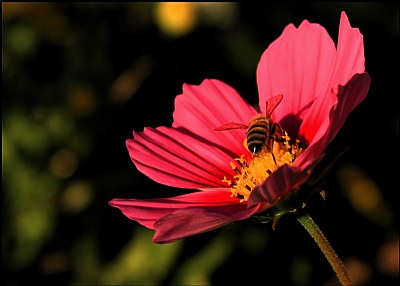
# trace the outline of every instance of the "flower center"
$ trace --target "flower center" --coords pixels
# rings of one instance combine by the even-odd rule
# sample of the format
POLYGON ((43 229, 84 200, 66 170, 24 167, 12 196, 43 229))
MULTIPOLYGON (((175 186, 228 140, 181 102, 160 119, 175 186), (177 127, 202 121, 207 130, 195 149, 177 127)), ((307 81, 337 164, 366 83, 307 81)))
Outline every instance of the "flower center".
POLYGON ((222 181, 226 183, 231 187, 232 197, 237 197, 242 199, 242 201, 247 201, 251 191, 258 185, 262 183, 265 179, 281 166, 285 164, 292 164, 297 156, 301 154, 302 150, 299 146, 299 141, 292 143, 286 132, 285 131, 285 136, 281 136, 280 141, 272 141, 269 147, 267 144, 258 152, 253 154, 251 158, 247 159, 246 160, 244 154, 240 158, 236 158, 235 161, 230 163, 231 167, 236 173, 232 180, 228 180, 225 176, 222 181))

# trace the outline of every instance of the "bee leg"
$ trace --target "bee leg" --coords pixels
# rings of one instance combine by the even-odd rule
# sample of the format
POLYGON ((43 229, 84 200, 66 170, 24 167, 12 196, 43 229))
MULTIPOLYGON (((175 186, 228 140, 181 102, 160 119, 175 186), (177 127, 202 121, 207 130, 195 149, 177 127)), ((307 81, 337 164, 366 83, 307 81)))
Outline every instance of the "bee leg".
POLYGON ((271 136, 274 141, 279 143, 280 149, 282 149, 286 150, 287 148, 287 142, 285 133, 281 126, 277 123, 274 123, 271 130, 271 136))
POLYGON ((276 166, 278 166, 276 161, 275 156, 273 152, 271 152, 272 157, 274 162, 276 166))
POLYGON ((291 144, 291 147, 290 152, 292 155, 292 162, 294 162, 296 158, 297 151, 301 148, 299 146, 300 142, 299 144, 300 141, 296 139, 296 142, 291 144), (293 153, 293 149, 295 149, 294 151, 293 153), (295 148, 292 147, 295 146, 295 148))
POLYGON ((273 150, 273 146, 275 139, 274 138, 270 139, 269 145, 268 143, 270 149, 269 152, 270 153, 275 164, 277 167, 277 164, 275 156, 273 150))

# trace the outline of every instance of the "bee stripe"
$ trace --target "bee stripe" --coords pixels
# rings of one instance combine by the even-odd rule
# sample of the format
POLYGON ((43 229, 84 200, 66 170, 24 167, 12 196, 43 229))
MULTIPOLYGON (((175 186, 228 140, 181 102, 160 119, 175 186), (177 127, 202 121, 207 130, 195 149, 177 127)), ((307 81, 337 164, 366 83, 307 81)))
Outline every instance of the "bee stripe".
POLYGON ((267 130, 268 131, 265 127, 254 127, 256 128, 252 128, 247 132, 247 136, 251 136, 253 134, 258 134, 263 135, 267 134, 267 130))
POLYGON ((266 140, 266 136, 265 136, 258 134, 253 134, 252 136, 248 136, 247 139, 248 144, 249 144, 260 142, 258 143, 263 144, 266 140))
POLYGON ((249 129, 252 129, 254 127, 260 127, 267 128, 269 125, 267 121, 263 120, 258 120, 260 121, 256 121, 251 125, 250 125, 249 129))

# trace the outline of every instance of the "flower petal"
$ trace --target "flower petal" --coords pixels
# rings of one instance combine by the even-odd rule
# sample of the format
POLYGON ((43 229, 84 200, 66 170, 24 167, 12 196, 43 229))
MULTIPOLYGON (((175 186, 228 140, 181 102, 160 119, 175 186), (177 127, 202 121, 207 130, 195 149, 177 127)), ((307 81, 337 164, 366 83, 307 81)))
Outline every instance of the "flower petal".
POLYGON ((259 211, 261 205, 256 205, 252 207, 248 208, 246 204, 241 203, 239 199, 231 197, 231 191, 223 191, 211 190, 205 191, 197 192, 171 198, 142 200, 132 199, 113 199, 108 203, 112 206, 118 208, 130 219, 134 220, 148 228, 156 230, 153 241, 157 243, 168 243, 192 235, 215 229, 233 221, 246 219, 259 211))
POLYGON ((210 207, 235 205, 239 203, 239 199, 233 198, 232 199, 230 190, 224 191, 211 190, 207 191, 201 191, 187 194, 170 198, 152 199, 145 200, 135 199, 113 199, 108 203, 112 206, 120 209, 129 219, 134 220, 143 225, 151 229, 155 229, 154 223, 161 218, 179 209, 197 207, 210 207))
POLYGON ((368 73, 354 75, 350 81, 346 85, 338 87, 338 102, 334 109, 330 113, 330 120, 331 124, 329 129, 328 142, 329 142, 335 137, 337 133, 344 123, 350 112, 364 100, 369 90, 371 80, 368 73))
POLYGON ((319 155, 325 150, 327 146, 337 134, 351 111, 361 102, 365 99, 369 89, 371 80, 368 73, 357 74, 344 86, 340 86, 335 90, 338 100, 337 104, 332 107, 329 114, 329 118, 327 118, 319 128, 313 140, 306 150, 298 157, 294 163, 295 166, 300 166, 306 163, 309 159, 319 155))
POLYGON ((238 123, 247 124, 253 116, 257 113, 255 109, 243 100, 237 92, 233 88, 222 82, 217 80, 205 80, 198 86, 185 84, 183 87, 183 93, 175 98, 175 106, 173 127, 182 127, 222 147, 230 150, 235 153, 237 158, 246 151, 242 144, 245 137, 245 130, 214 131, 218 127, 224 124, 233 122, 238 123))
MULTIPOLYGON (((339 31, 338 46, 336 54, 336 59, 331 78, 330 80, 326 82, 327 86, 325 93, 321 93, 315 100, 312 105, 302 118, 302 124, 299 131, 308 142, 315 141, 314 137, 325 119, 327 118, 332 107, 337 104, 337 87, 340 85, 344 86, 350 81, 355 74, 360 74, 365 72, 365 61, 364 54, 363 37, 357 28, 352 28, 344 11, 341 15, 339 31)), ((354 100, 358 102, 356 105, 360 102, 354 98, 354 100)))
POLYGON ((196 138, 187 131, 164 127, 155 128, 145 128, 143 132, 134 132, 134 139, 127 140, 126 143, 131 159, 140 171, 155 181, 167 185, 182 188, 201 188, 220 187, 225 188, 228 186, 221 181, 224 177, 231 178, 236 175, 228 163, 234 159, 233 154, 228 154, 229 150, 222 150, 220 146, 201 138, 196 138))
POLYGON ((345 85, 354 74, 361 73, 365 73, 365 62, 364 51, 363 36, 360 32, 358 28, 352 28, 350 24, 347 16, 345 12, 341 12, 341 16, 339 30, 337 50, 337 56, 334 71, 333 73, 332 86, 341 85, 345 85))
POLYGON ((181 209, 163 217, 155 223, 156 232, 152 240, 157 243, 169 243, 188 236, 198 234, 218 228, 231 222, 248 218, 259 211, 261 205, 256 205, 252 207, 248 208, 246 204, 238 202, 233 205, 199 208, 200 207, 181 209))
POLYGON ((303 166, 303 168, 298 168, 292 165, 286 164, 282 166, 268 177, 264 182, 253 189, 249 197, 248 201, 248 205, 252 206, 256 204, 265 203, 273 204, 276 200, 294 190, 308 179, 312 172, 315 166, 320 162, 324 155, 320 155, 322 156, 312 158, 308 161, 308 165, 303 166))
POLYGON ((280 37, 271 44, 263 54, 259 63, 257 70, 257 81, 259 93, 259 101, 260 109, 265 112, 265 102, 271 97, 278 94, 283 94, 283 101, 275 110, 272 117, 275 121, 280 122, 286 131, 292 136, 296 135, 301 122, 302 121, 293 119, 301 119, 306 109, 310 106, 317 95, 325 94, 335 60, 336 52, 334 43, 325 29, 318 24, 312 24, 305 19, 297 29, 292 23, 286 27, 280 37))

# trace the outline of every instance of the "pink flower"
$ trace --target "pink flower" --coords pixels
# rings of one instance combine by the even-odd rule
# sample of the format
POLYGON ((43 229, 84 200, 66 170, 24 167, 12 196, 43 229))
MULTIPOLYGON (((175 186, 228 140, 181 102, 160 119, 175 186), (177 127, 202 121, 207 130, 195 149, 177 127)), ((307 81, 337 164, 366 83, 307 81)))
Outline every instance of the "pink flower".
POLYGON ((157 243, 169 243, 184 237, 215 229, 231 222, 248 218, 267 209, 286 196, 296 191, 309 177, 328 145, 340 129, 349 113, 366 97, 370 83, 370 76, 365 72, 363 38, 359 30, 351 27, 346 14, 342 12, 340 21, 337 47, 322 26, 303 21, 297 29, 292 23, 286 27, 280 37, 271 44, 263 54, 257 69, 257 78, 260 112, 265 114, 267 100, 282 93, 283 99, 271 115, 272 120, 280 125, 283 130, 281 141, 274 137, 272 150, 267 148, 258 154, 253 154, 245 147, 246 130, 234 129, 219 131, 214 129, 233 122, 247 125, 258 112, 241 98, 233 88, 218 80, 205 80, 198 86, 184 84, 182 95, 176 97, 173 127, 145 128, 143 132, 134 132, 134 138, 126 141, 130 157, 138 169, 156 182, 174 187, 198 190, 176 197, 144 200, 134 199, 114 199, 109 202, 111 206, 117 207, 129 218, 156 232, 152 240, 157 243))

